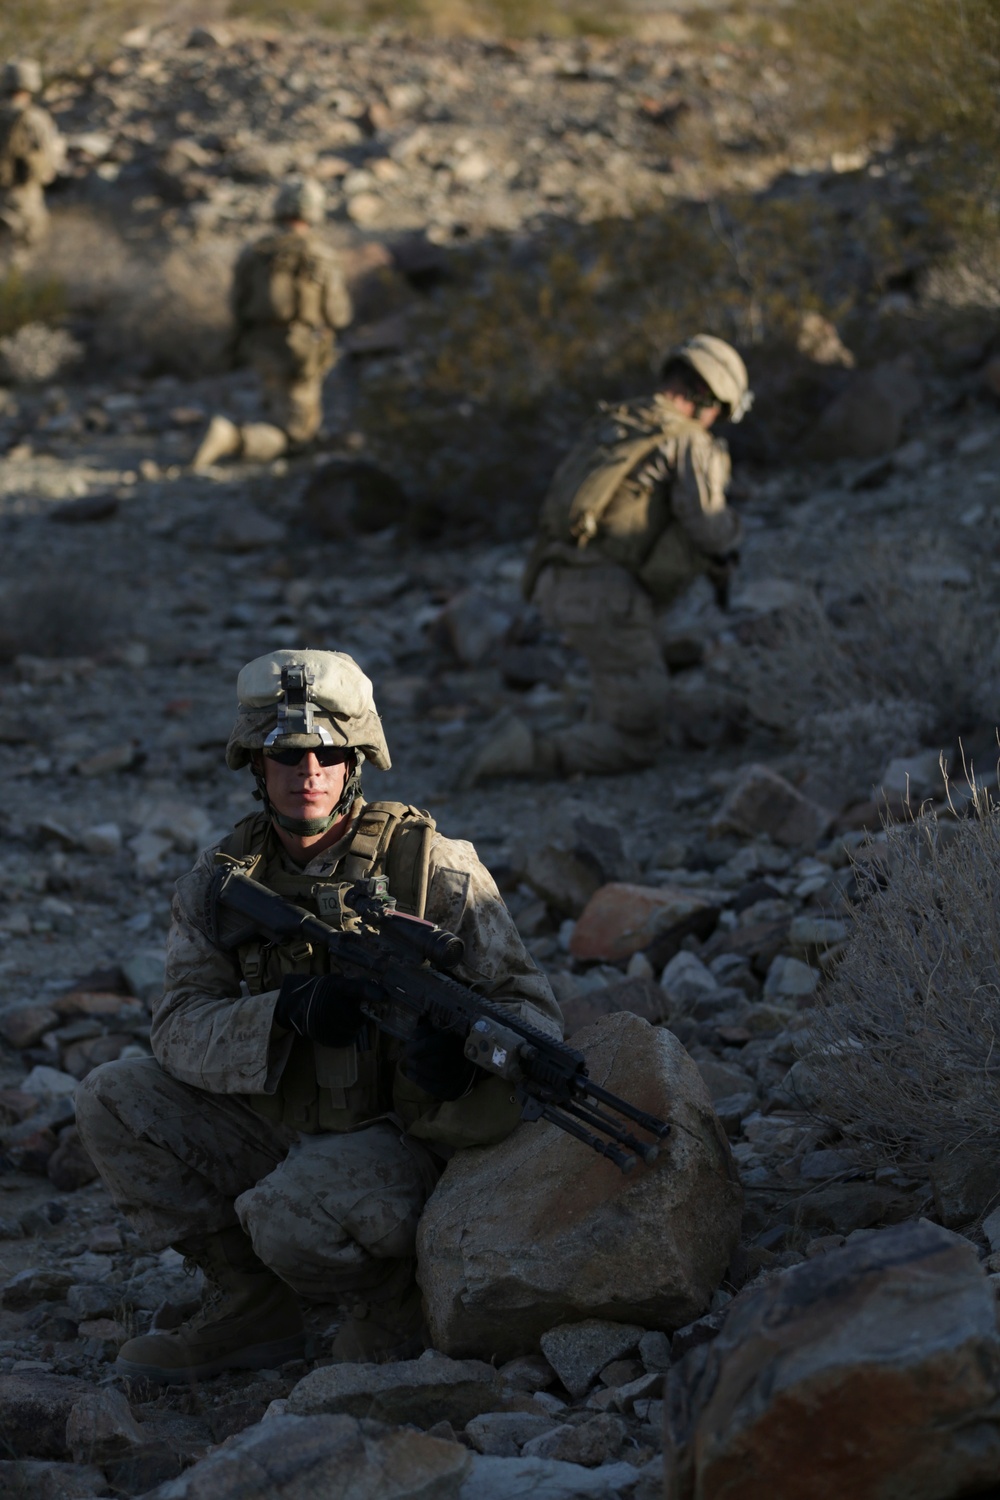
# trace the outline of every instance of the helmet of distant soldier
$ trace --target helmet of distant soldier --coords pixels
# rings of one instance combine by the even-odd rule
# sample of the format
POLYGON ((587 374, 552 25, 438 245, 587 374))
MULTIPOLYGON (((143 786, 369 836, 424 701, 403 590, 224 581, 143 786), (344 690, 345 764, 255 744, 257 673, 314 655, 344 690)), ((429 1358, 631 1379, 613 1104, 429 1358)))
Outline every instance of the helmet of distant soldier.
POLYGON ((354 750, 377 767, 387 770, 392 764, 374 699, 371 682, 351 656, 342 652, 314 649, 281 649, 252 660, 240 671, 237 682, 238 713, 226 750, 226 762, 232 770, 249 764, 253 750, 315 749, 325 745, 354 750))
POLYGON ((42 87, 42 74, 39 62, 29 59, 7 61, 0 76, 0 92, 7 96, 22 92, 33 94, 39 93, 42 87))
POLYGON ((279 190, 274 204, 274 217, 277 221, 298 219, 315 226, 323 221, 326 208, 326 197, 322 185, 314 179, 303 175, 296 175, 286 179, 279 190))
POLYGON ((687 365, 704 381, 713 395, 723 406, 730 421, 738 423, 753 405, 753 394, 749 386, 748 372, 741 356, 729 343, 711 334, 699 333, 686 341, 667 350, 658 363, 658 373, 661 378, 675 365, 687 365))

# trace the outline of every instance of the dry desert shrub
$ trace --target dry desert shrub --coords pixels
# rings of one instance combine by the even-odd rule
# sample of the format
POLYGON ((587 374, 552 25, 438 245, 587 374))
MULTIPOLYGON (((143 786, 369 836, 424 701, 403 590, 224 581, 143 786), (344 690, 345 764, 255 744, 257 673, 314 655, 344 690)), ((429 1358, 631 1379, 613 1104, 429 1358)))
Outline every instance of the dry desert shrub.
POLYGON ((860 907, 850 943, 835 980, 817 1012, 807 1066, 822 1113, 870 1155, 916 1164, 971 1147, 1000 1147, 1000 806, 981 788, 969 815, 949 823, 924 815, 888 832, 884 855, 885 882, 860 907))
POLYGON ((90 354, 121 368, 123 362, 156 373, 174 373, 190 378, 216 366, 228 328, 228 290, 239 241, 224 236, 140 253, 128 245, 108 218, 84 207, 74 207, 54 215, 53 231, 38 261, 39 274, 60 287, 68 313, 88 324, 90 354))

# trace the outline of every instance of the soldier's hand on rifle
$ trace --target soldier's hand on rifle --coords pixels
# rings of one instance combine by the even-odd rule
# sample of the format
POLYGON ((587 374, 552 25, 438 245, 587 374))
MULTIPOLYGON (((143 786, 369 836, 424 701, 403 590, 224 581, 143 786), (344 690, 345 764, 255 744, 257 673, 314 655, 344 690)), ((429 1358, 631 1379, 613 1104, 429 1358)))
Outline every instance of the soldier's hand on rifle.
POLYGON ((420 1021, 410 1038, 405 1043, 401 1070, 409 1080, 435 1098, 443 1100, 454 1100, 464 1094, 471 1085, 476 1071, 475 1066, 465 1057, 463 1039, 453 1033, 435 1031, 426 1021, 420 1021))
POLYGON ((337 975, 323 976, 289 975, 283 978, 273 1018, 279 1026, 325 1046, 344 1047, 354 1042, 365 1024, 365 1018, 361 1010, 361 1002, 368 997, 368 982, 337 975))

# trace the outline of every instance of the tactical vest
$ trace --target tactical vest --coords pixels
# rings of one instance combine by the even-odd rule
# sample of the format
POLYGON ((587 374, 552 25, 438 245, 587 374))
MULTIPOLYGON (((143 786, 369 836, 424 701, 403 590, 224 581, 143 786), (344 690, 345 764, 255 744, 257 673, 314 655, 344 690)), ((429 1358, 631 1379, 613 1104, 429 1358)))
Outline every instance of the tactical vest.
POLYGON ((283 324, 300 323, 312 328, 325 327, 323 306, 325 270, 321 257, 304 237, 294 234, 271 236, 254 247, 249 279, 249 293, 243 316, 246 322, 256 324, 283 324))
MULTIPOLYGON (((241 821, 219 848, 219 854, 240 861, 246 873, 279 895, 307 909, 331 925, 340 925, 337 891, 344 883, 383 874, 400 910, 422 917, 427 897, 431 842, 436 826, 429 814, 402 803, 383 801, 363 806, 347 855, 339 862, 335 876, 325 878, 288 870, 268 816, 262 810, 241 821)), ((248 1102, 262 1117, 306 1133, 349 1130, 393 1110, 392 1089, 399 1045, 369 1024, 353 1045, 341 1048, 324 1047, 296 1036, 276 1093, 248 1096, 248 1102)), ((330 969, 327 949, 296 939, 282 943, 253 941, 235 950, 243 979, 252 995, 278 988, 288 973, 325 975, 330 969)))

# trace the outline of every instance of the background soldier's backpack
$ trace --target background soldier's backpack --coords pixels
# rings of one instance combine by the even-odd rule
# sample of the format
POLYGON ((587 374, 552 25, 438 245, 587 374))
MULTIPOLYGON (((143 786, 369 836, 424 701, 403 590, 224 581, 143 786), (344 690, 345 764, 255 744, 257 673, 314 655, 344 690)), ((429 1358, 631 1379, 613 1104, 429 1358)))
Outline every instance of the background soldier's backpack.
POLYGON ((300 236, 288 234, 269 237, 252 248, 240 314, 246 323, 279 324, 303 323, 311 327, 322 327, 322 268, 313 247, 300 236))
POLYGON ((558 468, 542 506, 539 530, 546 541, 573 543, 583 549, 597 533, 602 516, 625 478, 654 450, 664 437, 664 410, 651 401, 645 400, 614 406, 602 403, 597 417, 558 468))

